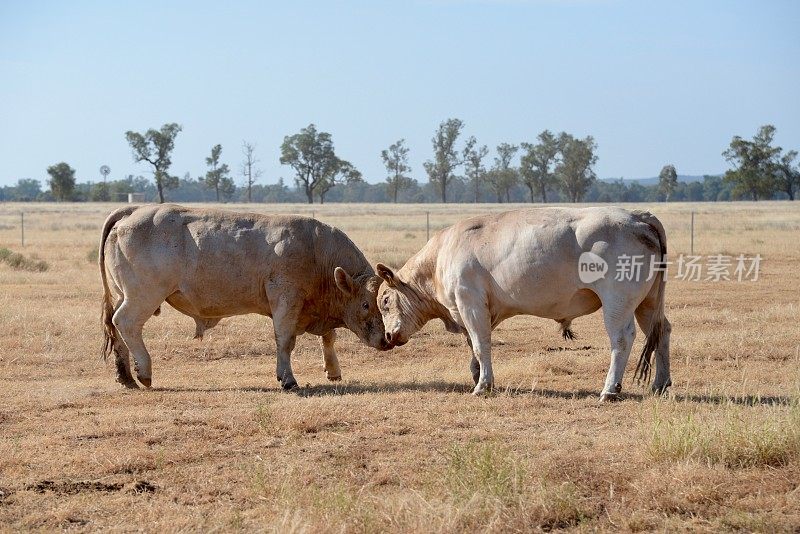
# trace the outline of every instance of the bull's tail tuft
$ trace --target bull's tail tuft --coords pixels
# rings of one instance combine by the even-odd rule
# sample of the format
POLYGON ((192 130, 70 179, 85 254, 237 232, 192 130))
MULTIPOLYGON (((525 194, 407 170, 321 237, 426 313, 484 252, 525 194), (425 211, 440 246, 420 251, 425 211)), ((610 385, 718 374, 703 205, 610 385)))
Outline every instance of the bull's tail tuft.
POLYGON ((651 327, 650 332, 647 333, 646 341, 634 372, 634 378, 637 382, 647 384, 649 383, 652 369, 652 357, 654 352, 658 347, 661 341, 663 330, 663 322, 659 321, 651 327))
POLYGON ((116 329, 112 321, 114 310, 108 295, 103 295, 102 299, 101 314, 101 320, 103 328, 103 333, 104 337, 101 352, 103 360, 106 361, 108 357, 113 351, 115 341, 117 337, 116 329))
POLYGON ((131 214, 137 208, 132 206, 116 209, 107 218, 103 226, 99 248, 98 261, 103 288, 103 293, 101 301, 101 323, 103 331, 103 341, 101 350, 101 354, 104 361, 109 357, 114 350, 115 344, 118 338, 118 334, 112 320, 115 310, 111 298, 111 294, 109 289, 105 263, 105 246, 107 238, 115 224, 123 218, 131 214))
MULTIPOLYGON (((652 369, 652 362, 653 354, 661 343, 664 331, 665 316, 664 312, 665 302, 664 298, 666 281, 663 262, 661 267, 656 274, 654 284, 657 284, 656 306, 646 338, 645 343, 634 372, 634 379, 638 382, 649 383, 652 369)), ((647 211, 633 211, 634 216, 640 221, 650 226, 657 233, 660 250, 661 262, 666 261, 667 247, 666 235, 662 224, 655 216, 647 211)))
POLYGON ((578 336, 574 332, 571 328, 571 320, 564 319, 560 321, 561 333, 563 338, 567 341, 571 341, 576 340, 578 336))

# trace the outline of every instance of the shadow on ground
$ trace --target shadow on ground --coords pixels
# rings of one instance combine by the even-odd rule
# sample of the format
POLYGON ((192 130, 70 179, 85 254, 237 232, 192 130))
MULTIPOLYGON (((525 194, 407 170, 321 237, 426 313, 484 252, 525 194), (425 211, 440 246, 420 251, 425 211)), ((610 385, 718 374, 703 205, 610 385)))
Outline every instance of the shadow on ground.
MULTIPOLYGON (((417 382, 397 382, 378 384, 368 384, 358 383, 309 385, 287 392, 302 397, 312 397, 404 392, 408 391, 468 394, 472 393, 473 385, 466 383, 434 380, 417 382)), ((770 396, 752 395, 736 396, 714 395, 676 394, 669 397, 672 401, 714 405, 731 404, 745 406, 774 405, 791 405, 796 400, 789 396, 770 396)), ((582 389, 565 391, 548 389, 499 388, 494 393, 498 396, 530 396, 571 400, 576 399, 599 398, 599 391, 582 389)), ((154 388, 154 391, 169 393, 203 392, 212 393, 237 391, 242 392, 260 393, 279 392, 280 388, 254 387, 209 388, 173 387, 171 388, 154 388)), ((641 401, 650 396, 639 393, 623 393, 623 400, 632 400, 641 401)))

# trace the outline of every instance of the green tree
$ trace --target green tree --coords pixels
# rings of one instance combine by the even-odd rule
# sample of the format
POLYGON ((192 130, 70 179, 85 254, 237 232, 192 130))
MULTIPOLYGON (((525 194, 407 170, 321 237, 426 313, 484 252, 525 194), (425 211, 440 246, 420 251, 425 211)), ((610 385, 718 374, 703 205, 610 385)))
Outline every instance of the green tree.
POLYGON ((409 148, 405 146, 405 140, 401 139, 381 152, 382 159, 387 171, 388 175, 386 179, 388 192, 394 203, 397 203, 399 191, 404 190, 410 187, 412 183, 411 179, 407 174, 411 169, 408 163, 409 148))
POLYGON ((520 165, 520 172, 522 181, 529 189, 532 203, 536 192, 539 196, 542 203, 547 203, 547 190, 557 184, 558 180, 555 174, 555 168, 558 162, 559 149, 559 139, 548 130, 545 130, 538 135, 536 144, 522 143, 522 148, 526 151, 521 158, 520 165))
POLYGON ((771 125, 763 125, 752 140, 746 140, 737 135, 733 138, 728 149, 723 152, 723 156, 734 168, 725 173, 724 180, 732 184, 734 197, 739 198, 748 196, 753 200, 772 197, 777 187, 775 178, 777 163, 781 148, 772 146, 775 131, 775 127, 771 125))
POLYGON ((204 179, 204 184, 206 188, 215 190, 216 197, 216 201, 220 203, 220 193, 222 192, 226 199, 230 199, 235 189, 235 185, 232 179, 228 176, 229 168, 227 164, 220 164, 220 159, 222 148, 220 144, 216 144, 211 150, 210 156, 206 158, 206 164, 211 168, 207 172, 204 179))
POLYGON ((519 148, 518 146, 507 143, 502 143, 496 147, 497 156, 494 160, 494 166, 487 175, 487 181, 495 192, 498 202, 510 202, 510 190, 518 181, 518 172, 512 165, 512 161, 519 148))
POLYGON ((472 136, 467 139, 465 147, 463 150, 463 160, 465 169, 464 173, 470 184, 473 190, 473 199, 476 204, 479 200, 481 186, 486 180, 486 170, 483 164, 483 159, 487 156, 489 151, 488 147, 484 145, 477 147, 477 142, 476 137, 472 136))
POLYGON ((452 118, 444 121, 440 124, 432 140, 434 159, 426 161, 423 165, 429 177, 429 181, 439 189, 442 203, 446 203, 448 186, 455 177, 454 170, 463 162, 455 146, 463 126, 463 121, 452 118))
POLYGON ((104 181, 105 182, 100 182, 94 185, 91 190, 90 198, 92 201, 105 202, 110 201, 110 189, 108 183, 104 181))
POLYGON ((220 193, 223 201, 228 202, 232 199, 237 190, 236 185, 233 179, 227 176, 220 179, 220 193))
POLYGON ((363 182, 362 175, 353 165, 346 161, 336 158, 328 163, 330 164, 323 169, 322 174, 323 178, 319 182, 315 190, 317 195, 320 199, 320 203, 324 204, 325 195, 334 187, 341 184, 351 184, 363 182))
POLYGON ((181 126, 175 123, 169 123, 162 126, 160 130, 150 129, 143 134, 127 130, 125 136, 132 149, 134 161, 138 162, 145 161, 152 166, 160 203, 164 203, 164 190, 172 189, 178 186, 180 180, 175 176, 170 176, 168 172, 171 162, 171 153, 174 148, 175 139, 178 133, 182 130, 181 126))
POLYGON ((63 161, 47 168, 47 172, 50 176, 48 183, 51 191, 55 199, 59 201, 71 200, 72 198, 76 183, 75 174, 75 170, 63 161))
POLYGON ((592 168, 598 158, 595 153, 596 145, 592 137, 588 136, 584 139, 575 138, 571 135, 562 132, 559 137, 559 148, 561 155, 561 160, 556 168, 556 174, 558 178, 563 192, 571 202, 580 202, 591 185, 597 178, 592 168))
POLYGON ((674 166, 670 164, 663 167, 659 175, 659 183, 658 188, 660 193, 664 195, 665 201, 669 201, 676 188, 678 183, 676 170, 674 166))
POLYGON ((717 176, 705 175, 703 177, 703 199, 706 201, 716 201, 720 200, 720 194, 723 188, 722 179, 717 176))
MULTIPOLYGON (((134 177, 131 175, 127 175, 124 179, 112 181, 109 184, 109 196, 112 201, 127 200, 127 194, 134 192, 133 183, 134 177)), ((143 176, 138 179, 144 180, 143 176)))
POLYGON ((314 123, 304 128, 297 134, 285 137, 281 147, 280 163, 292 167, 295 172, 295 183, 303 189, 309 204, 313 203, 315 194, 319 195, 318 189, 325 189, 320 198, 324 198, 324 194, 337 184, 335 180, 339 174, 341 162, 335 153, 331 135, 326 132, 318 132, 314 123))
POLYGON ((800 188, 800 166, 796 167, 792 165, 798 153, 794 150, 791 150, 782 155, 776 165, 776 175, 778 187, 787 194, 790 200, 795 200, 795 193, 797 188, 800 188))
POLYGON ((18 180, 13 189, 14 200, 29 201, 36 200, 38 196, 42 193, 41 187, 41 183, 37 180, 29 178, 23 178, 18 180))

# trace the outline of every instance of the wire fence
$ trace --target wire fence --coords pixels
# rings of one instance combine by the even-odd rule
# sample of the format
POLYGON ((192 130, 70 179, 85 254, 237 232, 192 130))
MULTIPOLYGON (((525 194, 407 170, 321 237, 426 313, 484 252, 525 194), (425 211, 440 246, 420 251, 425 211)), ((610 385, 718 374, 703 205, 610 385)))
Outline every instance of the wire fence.
MULTIPOLYGON (((397 249, 399 254, 421 248, 435 232, 467 217, 532 206, 528 204, 295 204, 228 204, 217 206, 223 209, 264 214, 290 214, 312 217, 342 229, 360 246, 376 251, 383 249, 397 249)), ((755 203, 717 203, 703 205, 674 203, 623 206, 648 209, 660 218, 666 229, 670 253, 709 254, 745 248, 746 252, 756 251, 772 236, 783 236, 786 230, 800 230, 800 214, 793 204, 773 202, 755 203)), ((65 244, 76 239, 74 233, 78 234, 78 242, 96 242, 104 219, 115 209, 128 204, 116 203, 0 203, 0 246, 8 248, 39 246, 49 243, 65 244)), ((211 207, 205 203, 197 207, 211 207)))
MULTIPOLYGON (((345 231, 385 231, 389 233, 402 231, 418 233, 427 242, 433 233, 465 217, 509 209, 507 205, 501 208, 488 205, 444 205, 429 209, 423 209, 418 205, 334 204, 320 205, 273 204, 220 205, 224 209, 269 214, 296 215, 314 218, 338 227, 345 231)), ((14 204, 0 205, 0 243, 24 247, 45 234, 57 232, 99 230, 106 216, 122 204, 14 204)))

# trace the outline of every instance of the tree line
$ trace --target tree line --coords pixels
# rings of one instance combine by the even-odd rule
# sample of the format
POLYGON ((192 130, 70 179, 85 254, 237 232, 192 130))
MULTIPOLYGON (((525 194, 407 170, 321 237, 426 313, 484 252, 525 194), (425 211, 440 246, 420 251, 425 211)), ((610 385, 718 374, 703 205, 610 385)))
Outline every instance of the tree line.
POLYGON ((77 184, 74 169, 63 161, 47 168, 49 191, 43 191, 39 180, 20 179, 15 186, 0 187, 0 200, 55 200, 100 201, 119 200, 128 193, 143 193, 148 198, 164 202, 168 195, 172 201, 263 202, 508 202, 585 202, 702 201, 787 198, 793 201, 800 186, 800 169, 797 164, 797 151, 774 146, 775 126, 763 125, 751 140, 735 136, 722 155, 732 168, 722 176, 705 176, 702 182, 680 183, 674 165, 666 164, 660 171, 657 184, 649 185, 619 180, 598 180, 594 170, 597 146, 593 137, 579 138, 565 132, 542 131, 533 142, 499 143, 491 160, 488 145, 480 145, 474 136, 463 138, 464 122, 453 117, 440 123, 431 140, 432 156, 422 164, 428 181, 421 183, 411 176, 410 150, 402 138, 379 153, 386 170, 385 183, 369 184, 355 167, 336 153, 331 134, 317 129, 313 123, 282 140, 280 163, 293 171, 293 188, 285 184, 282 177, 276 184, 257 184, 262 175, 254 144, 243 142, 239 186, 233 179, 229 165, 222 162, 222 145, 213 145, 206 159, 206 174, 192 178, 188 172, 181 178, 170 174, 171 155, 182 126, 172 123, 142 133, 131 131, 124 133, 135 161, 149 166, 154 180, 130 175, 120 180, 107 181, 108 168, 103 169, 103 182, 77 184))

